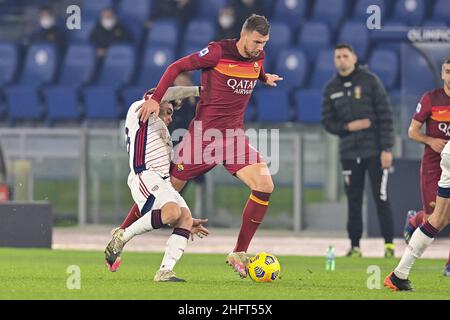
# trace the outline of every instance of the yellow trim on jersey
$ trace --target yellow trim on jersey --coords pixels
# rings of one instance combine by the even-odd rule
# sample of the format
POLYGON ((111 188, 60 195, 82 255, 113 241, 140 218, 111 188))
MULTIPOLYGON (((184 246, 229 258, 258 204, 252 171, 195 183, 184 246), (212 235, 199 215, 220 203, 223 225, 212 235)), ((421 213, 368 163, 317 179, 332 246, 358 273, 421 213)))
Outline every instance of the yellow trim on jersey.
POLYGON ((264 201, 256 197, 255 195, 251 194, 249 198, 251 200, 259 204, 267 206, 269 205, 269 201, 264 201))

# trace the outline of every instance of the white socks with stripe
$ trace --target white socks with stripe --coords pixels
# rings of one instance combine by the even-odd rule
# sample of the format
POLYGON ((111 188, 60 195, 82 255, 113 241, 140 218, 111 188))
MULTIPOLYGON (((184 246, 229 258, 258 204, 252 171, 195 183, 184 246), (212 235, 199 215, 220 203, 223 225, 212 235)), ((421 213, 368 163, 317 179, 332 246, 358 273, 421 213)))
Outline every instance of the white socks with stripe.
POLYGON ((175 228, 172 234, 169 238, 166 244, 166 250, 159 270, 172 270, 177 262, 183 254, 188 242, 190 235, 190 231, 182 228, 175 228))

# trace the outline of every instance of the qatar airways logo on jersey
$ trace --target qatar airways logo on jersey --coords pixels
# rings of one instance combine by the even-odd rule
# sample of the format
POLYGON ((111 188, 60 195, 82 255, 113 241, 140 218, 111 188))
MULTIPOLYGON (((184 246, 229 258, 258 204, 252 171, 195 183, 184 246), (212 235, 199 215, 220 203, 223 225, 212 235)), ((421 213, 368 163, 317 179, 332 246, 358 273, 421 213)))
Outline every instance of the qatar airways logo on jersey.
POLYGON ((233 93, 235 94, 244 95, 248 95, 252 93, 255 86, 256 86, 257 80, 239 80, 232 78, 230 78, 227 82, 227 84, 230 88, 234 90, 233 93))
POLYGON ((438 125, 438 129, 442 132, 448 137, 450 137, 450 124, 443 123, 439 123, 438 125))

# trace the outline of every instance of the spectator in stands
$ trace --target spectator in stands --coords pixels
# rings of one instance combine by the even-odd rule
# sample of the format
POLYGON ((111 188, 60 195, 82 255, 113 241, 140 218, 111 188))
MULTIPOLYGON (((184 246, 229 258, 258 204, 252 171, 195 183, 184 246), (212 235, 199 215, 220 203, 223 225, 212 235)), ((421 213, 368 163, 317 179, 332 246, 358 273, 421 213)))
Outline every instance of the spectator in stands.
POLYGON ((112 8, 106 8, 101 11, 100 18, 97 24, 90 35, 89 40, 97 47, 96 53, 99 58, 106 56, 107 48, 113 43, 118 42, 131 42, 132 38, 128 32, 121 24, 118 20, 117 16, 115 12, 112 8))
POLYGON ((197 13, 197 5, 195 0, 154 0, 150 16, 145 26, 150 29, 154 21, 158 19, 163 19, 172 18, 177 20, 180 24, 180 26, 184 28, 189 22, 197 13))
POLYGON ((238 38, 240 34, 240 26, 243 25, 237 23, 236 15, 233 7, 229 6, 224 6, 226 7, 221 8, 219 12, 216 31, 215 40, 227 39, 238 38))
POLYGON ((236 14, 236 23, 238 26, 242 26, 246 19, 253 14, 268 16, 264 9, 264 5, 261 0, 231 0, 231 4, 236 14))
POLYGON ((39 27, 31 34, 30 38, 30 42, 47 42, 54 43, 62 47, 64 43, 64 34, 56 22, 56 17, 52 7, 40 7, 39 20, 39 27))
POLYGON ((393 236, 393 218, 388 195, 388 176, 393 158, 391 150, 394 142, 393 121, 392 112, 388 96, 379 78, 365 68, 356 65, 357 57, 352 47, 347 44, 339 44, 335 47, 334 56, 334 61, 338 74, 327 83, 323 96, 322 122, 327 132, 340 136, 340 155, 348 204, 348 218, 347 229, 351 243, 351 248, 347 255, 361 257, 359 244, 363 229, 362 216, 362 205, 365 175, 368 171, 377 210, 381 232, 385 241, 385 257, 393 257, 394 253, 393 236))

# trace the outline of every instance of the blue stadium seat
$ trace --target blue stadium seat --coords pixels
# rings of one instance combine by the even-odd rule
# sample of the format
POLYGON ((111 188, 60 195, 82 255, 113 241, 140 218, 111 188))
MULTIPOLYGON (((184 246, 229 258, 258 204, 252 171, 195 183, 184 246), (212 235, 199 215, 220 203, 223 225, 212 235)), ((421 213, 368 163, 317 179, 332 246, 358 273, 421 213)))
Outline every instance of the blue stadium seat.
POLYGON ((269 67, 275 62, 279 53, 282 49, 289 49, 292 45, 292 31, 290 27, 286 24, 281 22, 272 22, 270 29, 270 39, 264 49, 266 52, 266 59, 269 67))
POLYGON ((214 38, 215 32, 215 25, 208 20, 200 20, 196 19, 189 22, 187 29, 184 36, 183 47, 184 52, 188 47, 197 47, 197 50, 206 47, 209 42, 214 38))
POLYGON ((0 45, 0 87, 13 81, 16 71, 18 60, 18 52, 17 48, 15 44, 11 43, 2 42, 0 45))
POLYGON ((369 15, 367 12, 367 8, 372 5, 376 5, 376 6, 380 7, 380 11, 382 22, 386 16, 388 9, 386 5, 385 0, 357 0, 357 1, 354 7, 353 18, 358 21, 366 21, 369 15))
POLYGON ((151 87, 156 86, 166 69, 174 60, 174 53, 172 49, 161 47, 148 47, 144 54, 141 66, 139 70, 140 74, 138 76, 138 85, 145 87, 151 87))
POLYGON ((81 116, 81 110, 78 97, 77 88, 70 86, 51 86, 44 89, 43 92, 45 99, 47 107, 47 122, 52 123, 55 121, 64 121, 68 120, 75 121, 79 121, 81 116))
POLYGON ((45 43, 40 44, 34 44, 29 47, 28 50, 25 61, 25 65, 19 82, 23 85, 38 86, 47 83, 52 82, 56 69, 57 63, 56 50, 53 44, 45 43))
POLYGON ((180 28, 178 24, 175 20, 169 19, 162 19, 154 22, 153 26, 149 31, 147 39, 147 46, 165 46, 170 47, 174 49, 177 47, 180 32, 180 28))
POLYGON ((321 114, 322 92, 319 90, 300 90, 295 93, 296 109, 296 121, 307 124, 317 124, 321 122, 321 114))
POLYGON ((307 72, 307 60, 305 55, 302 50, 296 49, 286 49, 282 50, 278 56, 275 69, 275 73, 282 76, 285 80, 278 82, 278 86, 285 88, 289 90, 293 88, 298 88, 303 86, 306 78, 307 72))
POLYGON ((225 0, 210 0, 208 1, 201 1, 201 5, 198 5, 198 17, 203 19, 207 19, 214 22, 216 21, 218 14, 221 8, 222 8, 226 5, 227 1, 225 0))
POLYGON ((118 13, 122 21, 124 22, 128 20, 132 20, 137 22, 142 26, 144 22, 148 19, 152 8, 152 0, 121 0, 118 7, 118 13))
POLYGON ((369 36, 367 26, 358 22, 349 21, 349 22, 344 23, 341 30, 338 38, 338 42, 343 43, 348 43, 352 45, 359 59, 364 61, 366 57, 369 45, 369 36))
POLYGON ((319 52, 316 61, 315 67, 309 84, 309 88, 314 89, 323 89, 328 81, 336 74, 336 71, 334 63, 334 49, 326 49, 319 52))
POLYGON ((396 86, 399 72, 399 63, 397 54, 394 51, 378 49, 373 51, 369 60, 369 66, 370 70, 374 72, 378 76, 385 86, 386 90, 391 90, 396 86))
POLYGON ((18 85, 16 86, 12 86, 5 88, 5 94, 8 107, 8 120, 12 122, 19 120, 40 120, 43 114, 43 110, 41 105, 39 99, 38 93, 36 88, 32 86, 22 86, 18 85))
POLYGON ((135 49, 139 49, 141 44, 143 35, 144 29, 141 24, 137 21, 136 21, 129 18, 121 20, 121 22, 123 26, 130 35, 132 39, 132 44, 133 42, 135 49))
POLYGON ((432 16, 433 19, 437 19, 446 21, 450 21, 450 5, 448 0, 437 0, 434 6, 432 16))
POLYGON ((82 27, 80 29, 68 30, 66 32, 67 38, 69 39, 69 43, 73 43, 80 42, 84 43, 89 41, 89 38, 98 20, 94 19, 84 18, 81 23, 82 27))
POLYGON ((393 15, 392 20, 402 22, 408 25, 419 26, 422 22, 425 16, 426 8, 423 0, 398 0, 395 6, 394 14, 393 15))
POLYGON ((306 22, 302 27, 299 33, 299 37, 298 46, 305 52, 310 63, 314 62, 318 52, 323 49, 329 48, 331 43, 331 35, 329 30, 328 25, 322 22, 306 22))
POLYGON ((297 29, 301 24, 304 20, 307 7, 307 0, 278 0, 275 5, 273 17, 272 17, 271 21, 281 21, 290 25, 293 29, 297 29))
POLYGON ((113 0, 94 0, 96 1, 88 0, 84 0, 80 7, 81 8, 81 12, 83 16, 91 18, 98 18, 102 9, 109 7, 113 7, 113 0))
POLYGON ((450 22, 446 22, 445 20, 435 19, 429 19, 431 20, 427 20, 423 23, 423 27, 433 27, 431 28, 437 27, 441 27, 446 28, 449 26, 450 22))
POLYGON ((314 3, 312 18, 315 21, 321 21, 327 23, 332 30, 332 31, 336 30, 337 26, 340 24, 346 10, 346 5, 345 0, 318 0, 312 3, 314 3))
POLYGON ((255 120, 256 112, 255 107, 253 103, 249 103, 246 108, 244 116, 244 122, 251 122, 255 120))
POLYGON ((151 86, 147 86, 149 87, 130 87, 126 88, 121 91, 121 98, 123 102, 124 108, 127 111, 131 104, 135 102, 136 101, 141 100, 145 92, 151 88, 151 86))
POLYGON ((58 83, 62 85, 66 85, 79 86, 86 83, 90 80, 95 68, 95 50, 93 46, 89 44, 71 44, 67 49, 65 57, 62 66, 61 74, 58 83))
POLYGON ((121 111, 118 104, 116 94, 115 88, 111 87, 87 87, 83 92, 85 107, 85 120, 116 120, 120 119, 121 115, 121 111))
POLYGON ((257 115, 257 120, 263 122, 286 122, 291 120, 291 109, 288 94, 286 90, 277 88, 266 88, 256 91, 255 97, 256 101, 257 115))
POLYGON ((110 46, 107 52, 99 77, 97 84, 103 86, 108 86, 118 88, 130 82, 134 70, 135 60, 135 54, 132 46, 128 44, 115 44, 110 46))

